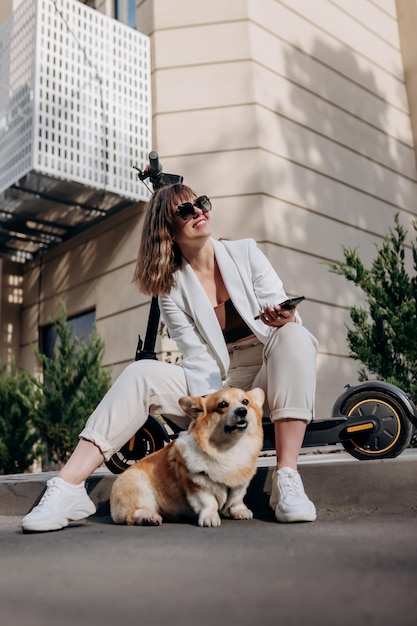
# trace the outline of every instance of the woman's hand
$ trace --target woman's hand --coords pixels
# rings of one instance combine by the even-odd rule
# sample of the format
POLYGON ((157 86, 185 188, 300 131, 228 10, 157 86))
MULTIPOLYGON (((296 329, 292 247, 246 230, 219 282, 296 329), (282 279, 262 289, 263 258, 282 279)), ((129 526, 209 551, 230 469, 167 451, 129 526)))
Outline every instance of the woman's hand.
POLYGON ((264 324, 271 327, 275 327, 279 328, 289 322, 296 322, 295 313, 296 307, 291 308, 293 309, 287 310, 281 309, 280 304, 275 306, 268 306, 260 313, 259 317, 264 324))

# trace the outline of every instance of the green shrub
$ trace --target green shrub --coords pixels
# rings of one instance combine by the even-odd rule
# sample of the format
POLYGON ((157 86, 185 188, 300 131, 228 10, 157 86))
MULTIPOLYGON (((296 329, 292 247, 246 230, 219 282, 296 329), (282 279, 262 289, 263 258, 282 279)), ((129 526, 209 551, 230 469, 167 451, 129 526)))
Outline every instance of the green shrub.
MULTIPOLYGON (((329 263, 330 271, 343 276, 361 289, 366 297, 369 310, 354 306, 349 311, 354 326, 347 329, 347 338, 352 356, 363 364, 359 371, 360 380, 365 380, 372 374, 399 387, 417 397, 417 249, 415 241, 411 243, 411 251, 413 262, 413 274, 410 276, 406 268, 406 241, 407 231, 400 225, 397 213, 394 227, 390 229, 381 246, 376 248, 377 253, 369 271, 365 268, 356 249, 343 248, 345 262, 329 263)), ((413 223, 414 230, 417 231, 416 223, 413 223)))
POLYGON ((35 406, 35 385, 34 380, 27 372, 16 367, 14 363, 8 369, 5 364, 0 363, 0 472, 6 474, 23 473, 33 464, 35 457, 40 453, 39 440, 39 434, 36 430, 31 417, 35 406))
POLYGON ((36 383, 37 389, 36 409, 33 415, 33 421, 46 448, 47 460, 63 465, 68 459, 78 441, 78 436, 90 414, 109 388, 111 372, 102 368, 101 363, 104 351, 104 344, 95 330, 84 341, 78 337, 73 337, 67 321, 66 310, 63 305, 60 317, 54 325, 58 337, 54 357, 51 358, 36 351, 43 367, 43 380, 36 383))

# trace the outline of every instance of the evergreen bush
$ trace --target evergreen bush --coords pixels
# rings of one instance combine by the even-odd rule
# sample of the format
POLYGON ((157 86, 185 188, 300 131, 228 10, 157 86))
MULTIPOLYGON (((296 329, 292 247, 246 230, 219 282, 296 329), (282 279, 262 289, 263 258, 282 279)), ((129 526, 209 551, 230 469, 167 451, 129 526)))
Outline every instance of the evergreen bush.
MULTIPOLYGON (((365 268, 356 249, 343 248, 345 260, 328 264, 331 272, 341 275, 359 287, 366 296, 368 308, 352 306, 349 313, 354 326, 347 329, 347 337, 352 357, 362 363, 359 373, 360 380, 367 380, 370 374, 395 385, 417 397, 417 242, 411 242, 411 248, 413 272, 411 277, 406 268, 406 244, 407 230, 401 226, 397 213, 394 226, 390 229, 381 246, 376 246, 377 254, 369 270, 365 268)), ((413 222, 414 231, 417 231, 417 224, 413 222)))
POLYGON ((36 382, 37 391, 36 408, 33 414, 33 421, 46 447, 47 459, 61 466, 67 461, 78 441, 78 436, 88 417, 108 390, 110 383, 111 372, 102 368, 101 364, 105 346, 95 329, 85 340, 73 336, 67 318, 65 306, 63 304, 60 317, 54 325, 58 338, 53 359, 37 351, 36 353, 41 362, 43 370, 43 379, 36 382))
POLYGON ((25 371, 16 367, 14 361, 8 369, 4 363, 0 363, 0 473, 7 474, 24 473, 32 464, 40 451, 39 440, 39 434, 35 428, 32 418, 35 402, 35 383, 33 378, 25 371))

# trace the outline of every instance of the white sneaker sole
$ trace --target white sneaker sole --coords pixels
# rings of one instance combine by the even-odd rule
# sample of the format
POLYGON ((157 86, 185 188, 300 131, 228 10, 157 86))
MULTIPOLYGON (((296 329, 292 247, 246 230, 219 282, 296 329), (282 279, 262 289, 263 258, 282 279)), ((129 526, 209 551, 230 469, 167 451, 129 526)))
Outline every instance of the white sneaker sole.
POLYGON ((275 516, 278 522, 284 523, 303 522, 312 522, 316 520, 317 516, 315 506, 311 503, 312 506, 307 507, 303 510, 294 511, 294 512, 289 511, 285 512, 280 510, 278 505, 276 508, 275 511, 275 516))
POLYGON ((22 523, 22 532, 45 532, 59 530, 64 528, 69 525, 69 520, 66 520, 62 522, 56 522, 47 524, 44 522, 36 522, 22 523))
MULTIPOLYGON (((71 521, 79 521, 85 519, 96 512, 96 507, 92 502, 90 507, 78 511, 69 518, 63 517, 59 519, 51 520, 32 520, 23 518, 22 523, 22 530, 25 532, 45 532, 63 529, 68 526, 71 521)), ((28 517, 31 516, 29 512, 28 517)))

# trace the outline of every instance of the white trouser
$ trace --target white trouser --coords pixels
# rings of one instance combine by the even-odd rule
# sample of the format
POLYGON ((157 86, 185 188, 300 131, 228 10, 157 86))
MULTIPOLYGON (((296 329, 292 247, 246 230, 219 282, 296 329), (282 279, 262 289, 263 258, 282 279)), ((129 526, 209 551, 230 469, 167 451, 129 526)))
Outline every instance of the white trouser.
MULTIPOLYGON (((229 344, 230 366, 225 385, 248 389, 260 386, 265 392, 268 407, 264 407, 273 419, 292 418, 311 421, 314 410, 316 371, 317 340, 304 326, 294 323, 288 323, 273 333, 264 347, 254 336, 229 344)), ((183 369, 177 365, 154 360, 139 360, 128 366, 115 382, 89 418, 79 437, 96 443, 107 460, 117 451, 143 426, 149 415, 166 415, 183 428, 187 428, 189 420, 179 408, 178 398, 189 394, 183 369)))

